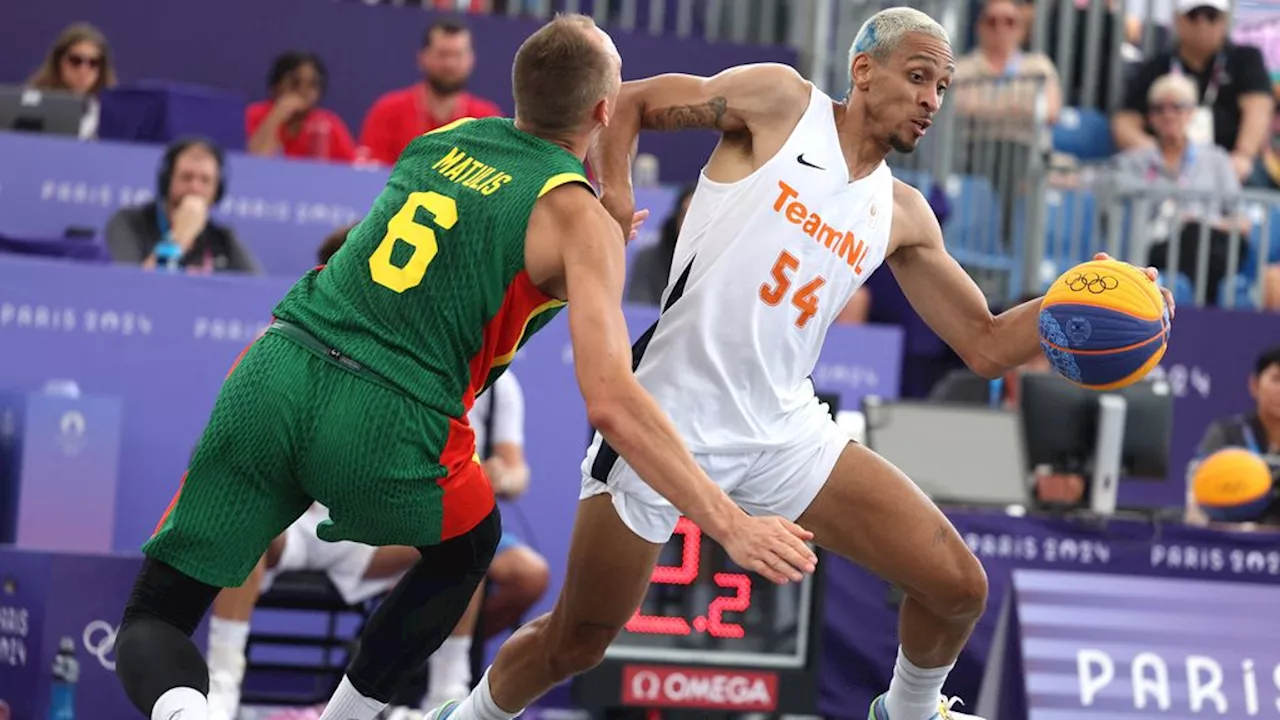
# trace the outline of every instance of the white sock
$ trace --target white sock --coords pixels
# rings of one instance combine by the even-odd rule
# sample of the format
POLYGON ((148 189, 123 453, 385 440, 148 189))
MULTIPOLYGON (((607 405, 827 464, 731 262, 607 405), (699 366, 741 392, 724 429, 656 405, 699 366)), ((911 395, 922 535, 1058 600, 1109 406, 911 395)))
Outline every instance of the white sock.
POLYGON ((486 670, 477 686, 450 716, 450 720, 512 720, 523 712, 524 708, 511 712, 506 711, 498 706, 492 696, 489 681, 489 670, 486 670))
POLYGON ((471 681, 470 654, 472 642, 471 636, 450 636, 431 656, 429 661, 430 673, 430 682, 424 709, 430 709, 438 699, 456 699, 464 695, 470 687, 471 681), (456 693, 458 697, 447 697, 456 693))
POLYGON ((207 701, 203 693, 193 688, 187 687, 179 687, 168 690, 157 699, 150 716, 152 720, 208 720, 208 712, 207 701))
POLYGON ((954 664, 943 667, 926 669, 916 666, 907 659, 900 645, 898 652, 894 672, 885 701, 885 708, 890 720, 929 720, 938 714, 942 688, 954 664))
POLYGON ((354 688, 348 678, 344 675, 339 686, 332 697, 321 716, 319 720, 372 720, 383 710, 387 707, 386 703, 364 696, 354 688))
POLYGON ((235 676, 237 682, 243 677, 245 660, 245 650, 250 629, 249 622, 224 619, 215 616, 210 618, 208 661, 211 674, 218 672, 227 672, 235 676))

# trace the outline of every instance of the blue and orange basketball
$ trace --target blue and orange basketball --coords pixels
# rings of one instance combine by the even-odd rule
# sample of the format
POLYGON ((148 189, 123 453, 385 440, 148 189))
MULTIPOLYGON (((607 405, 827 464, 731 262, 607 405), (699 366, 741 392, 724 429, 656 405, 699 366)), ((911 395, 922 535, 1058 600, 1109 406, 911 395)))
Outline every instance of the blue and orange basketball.
POLYGON ((1046 356, 1058 373, 1077 385, 1096 390, 1110 390, 1124 387, 1140 380, 1159 363, 1166 349, 1169 331, 1169 316, 1160 289, 1144 272, 1128 264, 1113 260, 1098 260, 1078 265, 1062 275, 1051 285, 1042 302, 1039 320, 1041 344, 1046 356))
POLYGON ((1222 522, 1256 521, 1271 504, 1273 481, 1270 469, 1259 455, 1241 448, 1226 448, 1209 455, 1196 468, 1192 481, 1192 490, 1196 503, 1211 519, 1222 522))

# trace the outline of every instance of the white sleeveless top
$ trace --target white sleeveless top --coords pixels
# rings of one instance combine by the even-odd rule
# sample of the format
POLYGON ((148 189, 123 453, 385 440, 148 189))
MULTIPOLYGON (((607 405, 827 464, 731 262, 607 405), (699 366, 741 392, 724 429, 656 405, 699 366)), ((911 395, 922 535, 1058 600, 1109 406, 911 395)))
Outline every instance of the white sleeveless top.
POLYGON ((813 87, 808 108, 778 154, 746 178, 728 185, 701 176, 679 235, 661 315, 650 337, 636 344, 637 378, 670 416, 693 453, 743 452, 781 446, 811 435, 830 417, 817 400, 810 377, 830 325, 859 287, 883 261, 889 240, 893 208, 893 177, 883 161, 869 176, 852 183, 837 135, 831 98, 813 87))

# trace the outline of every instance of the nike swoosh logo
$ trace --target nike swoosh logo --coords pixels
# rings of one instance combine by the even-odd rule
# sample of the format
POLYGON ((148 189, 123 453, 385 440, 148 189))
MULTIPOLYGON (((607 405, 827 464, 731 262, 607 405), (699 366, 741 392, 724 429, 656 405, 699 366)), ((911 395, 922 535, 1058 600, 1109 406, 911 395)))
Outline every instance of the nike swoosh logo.
POLYGON ((825 168, 823 168, 807 161, 804 158, 803 153, 797 156, 797 161, 802 165, 816 169, 825 170, 825 168))

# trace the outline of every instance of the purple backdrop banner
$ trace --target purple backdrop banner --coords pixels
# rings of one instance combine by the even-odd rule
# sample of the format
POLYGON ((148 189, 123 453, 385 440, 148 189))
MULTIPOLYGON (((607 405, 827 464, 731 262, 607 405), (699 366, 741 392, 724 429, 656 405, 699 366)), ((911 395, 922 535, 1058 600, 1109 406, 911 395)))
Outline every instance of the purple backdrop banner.
MULTIPOLYGON (((111 215, 122 207, 150 201, 154 196, 161 148, 123 143, 84 143, 58 138, 0 133, 0 233, 19 237, 60 238, 68 227, 92 228, 101 236, 111 215)), ((217 219, 232 226, 270 274, 295 278, 316 265, 316 249, 333 228, 359 220, 383 188, 388 172, 310 162, 269 159, 233 153, 228 158, 228 194, 215 213, 217 219)), ((663 187, 637 191, 637 206, 652 210, 642 243, 650 241, 674 204, 674 191, 663 187)))
POLYGON ((1280 649, 1273 640, 1280 634, 1280 620, 1274 611, 1280 600, 1280 587, 1077 573, 1020 570, 1014 573, 1006 628, 1008 641, 1003 673, 1010 688, 1000 694, 1011 700, 1024 700, 1027 720, 1114 720, 1145 717, 1190 720, 1207 715, 1234 717, 1274 716, 1280 708, 1280 649))
MULTIPOLYGON (((7 3, 0 29, 0 83, 24 82, 41 61, 59 32, 72 22, 88 21, 100 28, 111 41, 121 82, 161 79, 206 85, 239 93, 249 102, 265 97, 268 71, 275 55, 291 49, 315 51, 328 62, 329 80, 324 104, 339 113, 357 137, 367 109, 381 93, 418 81, 415 56, 425 28, 438 15, 415 7, 366 7, 363 3, 322 0, 225 0, 215 3, 169 2, 165 0, 123 0, 106 6, 97 0, 51 0, 37 3, 7 3)), ((632 79, 665 72, 712 74, 731 66, 751 62, 796 63, 796 52, 783 47, 751 47, 614 31, 615 40, 624 59, 623 77, 632 79)), ((495 101, 507 114, 514 110, 510 92, 510 65, 519 44, 540 25, 537 21, 472 15, 477 61, 471 85, 474 91, 495 101)), ((640 147, 659 156, 664 181, 692 181, 714 145, 716 137, 708 132, 647 135, 640 147)))
POLYGON ((1247 383, 1256 358, 1262 350, 1280 343, 1280 315, 1272 313, 1242 312, 1213 309, 1180 308, 1175 319, 1167 354, 1152 376, 1167 379, 1175 396, 1174 419, 1170 461, 1171 483, 1121 483, 1120 497, 1137 505, 1182 506, 1185 501, 1185 471, 1209 423, 1218 418, 1253 411, 1255 404, 1248 394, 1247 383))
MULTIPOLYGON (((73 640, 80 673, 75 692, 76 717, 84 718, 127 718, 139 716, 127 699, 115 674, 114 642, 125 603, 141 563, 139 556, 87 556, 24 551, 0 547, 0 702, 8 703, 14 720, 35 720, 49 716, 53 662, 62 637, 73 640)), ((202 625, 194 636, 199 647, 204 648, 208 630, 202 625)))
MULTIPOLYGON (((1237 534, 1174 525, 1164 526, 1133 520, 1082 522, 1045 518, 1016 518, 998 514, 951 512, 948 516, 985 567, 990 588, 988 608, 949 679, 945 693, 962 697, 972 710, 982 689, 984 674, 991 657, 1002 604, 1010 591, 1012 573, 1019 568, 1177 578, 1227 594, 1240 582, 1280 586, 1280 547, 1273 533, 1237 534)), ((862 718, 872 698, 887 688, 897 648, 897 606, 888 584, 849 562, 831 556, 828 565, 821 708, 831 718, 862 718)), ((1207 625, 1223 618, 1210 606, 1198 621, 1189 615, 1179 629, 1195 623, 1207 625)), ((1270 666, 1259 662, 1260 682, 1270 683, 1270 666)), ((1080 605, 1063 602, 1064 613, 1080 605)), ((1258 638, 1271 642, 1263 629, 1258 638)))

